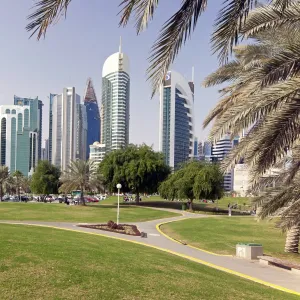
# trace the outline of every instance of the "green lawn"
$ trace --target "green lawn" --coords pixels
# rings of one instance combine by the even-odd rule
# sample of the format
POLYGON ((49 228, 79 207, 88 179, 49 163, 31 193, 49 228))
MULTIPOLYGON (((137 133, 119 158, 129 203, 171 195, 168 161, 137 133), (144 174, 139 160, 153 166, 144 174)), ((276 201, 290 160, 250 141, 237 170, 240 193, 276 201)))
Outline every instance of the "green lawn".
POLYGON ((194 219, 184 220, 163 225, 161 228, 165 233, 175 238, 197 247, 220 254, 235 254, 235 247, 238 242, 251 242, 263 244, 264 253, 277 257, 293 261, 296 261, 300 263, 300 254, 288 254, 284 253, 285 236, 279 229, 275 228, 275 222, 271 222, 263 221, 257 222, 255 218, 251 217, 218 217, 216 218, 212 217, 210 218, 194 219))
POLYGON ((0 275, 0 290, 1 300, 12 299, 16 300, 43 299, 82 299, 86 300, 95 299, 156 299, 212 299, 216 300, 233 299, 251 299, 255 300, 268 299, 299 299, 298 296, 281 292, 199 264, 153 249, 139 245, 86 234, 46 228, 11 225, 0 225, 0 275))
MULTIPOLYGON (((100 201, 100 205, 103 204, 117 204, 118 198, 117 196, 109 196, 106 200, 100 201)), ((153 196, 147 197, 141 196, 142 200, 142 202, 157 201, 166 201, 163 199, 159 196, 153 196)), ((124 197, 125 196, 120 196, 120 202, 121 204, 124 203, 123 199, 124 197)))
MULTIPOLYGON (((87 205, 86 207, 80 206, 68 206, 64 204, 36 203, 0 203, 0 220, 13 220, 50 221, 73 222, 89 222, 93 223, 98 222, 106 222, 110 220, 116 220, 117 207, 112 205, 87 205)), ((173 213, 144 208, 126 206, 120 208, 120 222, 133 222, 144 221, 163 218, 172 217, 178 215, 173 213)))

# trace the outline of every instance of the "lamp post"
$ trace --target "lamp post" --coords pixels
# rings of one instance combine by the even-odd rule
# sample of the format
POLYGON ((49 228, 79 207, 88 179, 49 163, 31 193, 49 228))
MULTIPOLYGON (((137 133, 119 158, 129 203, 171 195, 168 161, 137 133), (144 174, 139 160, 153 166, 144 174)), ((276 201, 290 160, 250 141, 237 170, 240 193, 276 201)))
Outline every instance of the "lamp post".
POLYGON ((116 184, 118 185, 116 186, 118 190, 118 199, 117 214, 117 225, 119 225, 119 218, 120 206, 119 208, 120 198, 119 200, 120 196, 120 190, 122 187, 123 186, 119 183, 120 184, 116 184))

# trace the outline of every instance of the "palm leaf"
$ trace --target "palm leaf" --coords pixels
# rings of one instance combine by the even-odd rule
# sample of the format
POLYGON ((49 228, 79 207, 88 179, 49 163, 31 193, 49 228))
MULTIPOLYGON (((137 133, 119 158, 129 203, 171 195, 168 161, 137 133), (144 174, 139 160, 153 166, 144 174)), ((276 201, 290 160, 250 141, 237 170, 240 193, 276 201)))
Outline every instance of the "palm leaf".
POLYGON ((32 31, 31 37, 37 32, 37 39, 39 39, 46 34, 48 28, 53 22, 58 21, 61 15, 66 15, 67 10, 68 6, 72 0, 39 0, 33 7, 37 9, 33 13, 28 16, 28 19, 32 21, 26 26, 26 31, 32 31))

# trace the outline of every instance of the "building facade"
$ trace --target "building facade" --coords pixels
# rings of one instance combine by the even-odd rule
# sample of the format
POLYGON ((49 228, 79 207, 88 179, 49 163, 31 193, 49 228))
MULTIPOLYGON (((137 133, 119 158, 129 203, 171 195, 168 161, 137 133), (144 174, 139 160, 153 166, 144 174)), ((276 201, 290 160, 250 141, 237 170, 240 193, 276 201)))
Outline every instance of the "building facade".
POLYGON ((102 93, 101 116, 101 144, 105 144, 107 153, 108 152, 128 146, 129 140, 130 96, 130 80, 129 59, 127 55, 123 53, 120 46, 119 52, 116 53, 107 58, 104 64, 102 74, 102 93))
POLYGON ((94 162, 96 167, 101 163, 105 156, 106 152, 106 148, 105 144, 102 144, 98 142, 94 142, 93 144, 89 146, 90 148, 89 160, 94 162))
POLYGON ((38 147, 39 143, 38 138, 38 134, 36 131, 32 131, 31 124, 34 122, 30 119, 36 120, 36 116, 31 114, 32 111, 30 106, 24 105, 4 105, 0 107, 0 118, 1 122, 0 131, 0 151, 1 165, 6 165, 11 173, 18 170, 25 176, 29 176, 33 173, 38 161, 38 147))
POLYGON ((30 108, 30 130, 37 133, 38 139, 38 160, 42 159, 41 158, 42 140, 42 121, 43 109, 43 105, 42 101, 37 98, 39 97, 33 98, 24 98, 16 96, 14 96, 14 105, 23 106, 29 106, 30 108))
POLYGON ((178 73, 170 70, 167 74, 163 84, 160 88, 160 107, 159 130, 159 149, 164 155, 165 161, 170 167, 175 169, 181 166, 180 165, 193 157, 194 143, 194 119, 193 115, 194 103, 194 86, 193 82, 188 82, 183 76, 178 73))
POLYGON ((244 197, 248 194, 248 190, 250 186, 249 183, 249 178, 250 180, 249 174, 249 170, 247 165, 245 164, 236 164, 234 169, 234 173, 233 190, 239 195, 243 197, 244 197))
POLYGON ((76 159, 77 133, 77 106, 80 102, 80 96, 75 93, 75 88, 73 87, 63 88, 63 93, 52 97, 51 110, 51 114, 52 118, 48 121, 52 123, 49 127, 50 128, 52 133, 51 137, 51 163, 61 168, 62 171, 66 170, 71 161, 76 159))
POLYGON ((85 143, 86 147, 86 152, 85 150, 86 155, 85 159, 89 158, 90 145, 97 141, 100 141, 100 128, 101 124, 100 119, 99 109, 96 95, 91 78, 88 78, 86 86, 86 88, 83 100, 86 108, 87 124, 87 142, 85 143))
MULTIPOLYGON (((218 162, 222 161, 225 157, 231 150, 233 146, 233 142, 228 134, 214 144, 212 148, 212 161, 217 162, 218 162)), ((224 174, 224 190, 227 191, 232 191, 233 187, 233 175, 234 177, 233 171, 230 171, 224 174)))
POLYGON ((86 160, 87 158, 87 149, 86 144, 87 146, 88 129, 87 108, 84 104, 77 103, 76 105, 77 119, 76 140, 76 159, 86 160))

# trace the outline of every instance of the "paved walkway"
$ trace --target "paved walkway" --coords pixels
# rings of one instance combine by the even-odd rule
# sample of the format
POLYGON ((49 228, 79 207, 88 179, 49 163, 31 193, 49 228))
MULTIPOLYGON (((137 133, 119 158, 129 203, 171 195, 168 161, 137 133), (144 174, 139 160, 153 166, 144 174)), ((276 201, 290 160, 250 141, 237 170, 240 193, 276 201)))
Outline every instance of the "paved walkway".
POLYGON ((250 261, 229 256, 220 256, 211 254, 173 241, 163 235, 156 229, 156 225, 166 222, 175 221, 187 218, 193 218, 214 217, 209 215, 203 215, 184 212, 181 216, 145 222, 135 223, 138 227, 140 231, 144 231, 148 234, 147 238, 123 235, 115 233, 86 228, 78 227, 76 223, 50 222, 28 221, 0 221, 2 223, 36 225, 54 227, 64 229, 90 233, 141 243, 148 246, 158 248, 163 251, 169 252, 205 265, 249 279, 267 285, 284 290, 294 291, 300 294, 300 275, 293 273, 289 271, 274 267, 261 265, 256 261, 250 261))

